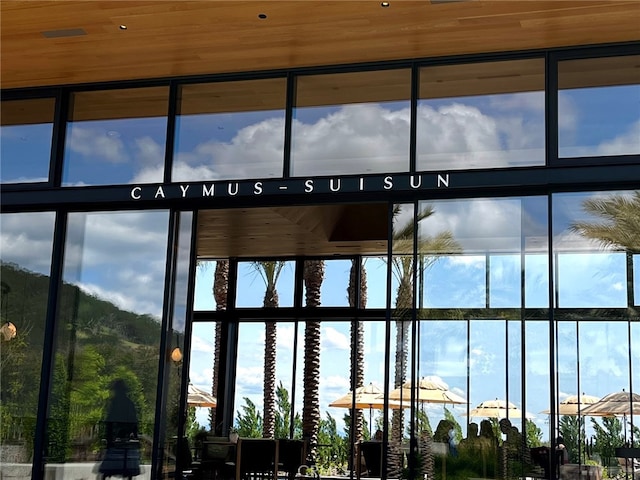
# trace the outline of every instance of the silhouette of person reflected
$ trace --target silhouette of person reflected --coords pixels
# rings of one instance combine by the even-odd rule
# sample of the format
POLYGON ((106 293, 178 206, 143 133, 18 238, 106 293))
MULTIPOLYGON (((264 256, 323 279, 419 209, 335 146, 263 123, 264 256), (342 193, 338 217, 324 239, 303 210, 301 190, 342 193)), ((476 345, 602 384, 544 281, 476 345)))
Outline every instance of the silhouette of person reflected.
POLYGON ((122 379, 117 379, 111 384, 112 394, 108 407, 105 420, 106 438, 106 451, 99 468, 103 480, 114 475, 131 478, 140 474, 140 458, 138 436, 138 421, 135 405, 128 395, 128 387, 122 379))

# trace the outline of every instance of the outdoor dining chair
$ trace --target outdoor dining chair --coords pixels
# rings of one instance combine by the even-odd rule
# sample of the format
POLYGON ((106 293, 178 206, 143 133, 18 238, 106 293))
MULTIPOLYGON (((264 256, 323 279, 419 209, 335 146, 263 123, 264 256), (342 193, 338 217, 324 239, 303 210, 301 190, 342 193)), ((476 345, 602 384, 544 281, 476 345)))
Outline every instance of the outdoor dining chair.
POLYGON ((272 439, 242 438, 238 439, 236 450, 236 480, 275 480, 277 476, 277 467, 276 463, 277 453, 277 445, 276 440, 272 439))

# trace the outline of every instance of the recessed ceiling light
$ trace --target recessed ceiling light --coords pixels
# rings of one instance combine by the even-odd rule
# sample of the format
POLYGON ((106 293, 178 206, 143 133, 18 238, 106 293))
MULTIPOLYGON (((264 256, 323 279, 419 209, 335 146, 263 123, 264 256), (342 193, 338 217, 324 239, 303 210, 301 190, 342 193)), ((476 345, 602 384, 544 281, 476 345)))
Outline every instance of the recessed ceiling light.
POLYGON ((381 7, 386 8, 390 6, 390 3, 385 1, 383 2, 381 2, 381 7))
POLYGON ((258 18, 261 19, 266 19, 267 17, 267 15, 263 13, 259 13, 261 14, 258 14, 258 18))
POLYGON ((122 23, 119 27, 119 29, 123 30, 127 30, 127 26, 123 24, 122 23))

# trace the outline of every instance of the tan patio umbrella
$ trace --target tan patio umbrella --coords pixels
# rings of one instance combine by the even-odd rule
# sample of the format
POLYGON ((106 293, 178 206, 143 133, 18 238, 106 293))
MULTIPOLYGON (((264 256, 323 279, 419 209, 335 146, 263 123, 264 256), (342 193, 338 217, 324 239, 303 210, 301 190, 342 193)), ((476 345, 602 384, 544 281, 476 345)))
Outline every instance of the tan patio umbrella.
POLYGON ((503 418, 522 418, 522 411, 511 402, 508 403, 503 400, 496 399, 492 400, 483 401, 469 412, 469 417, 482 417, 502 419, 503 418))
POLYGON ((623 422, 624 426, 624 437, 626 442, 627 432, 627 426, 626 415, 632 415, 632 420, 634 415, 640 415, 640 394, 636 394, 631 392, 627 392, 623 389, 622 391, 609 394, 605 396, 597 402, 587 407, 583 411, 583 415, 596 416, 617 416, 622 415, 624 418, 623 422))
MULTIPOLYGON (((371 434, 372 420, 372 411, 374 408, 379 409, 385 408, 384 393, 381 389, 372 383, 368 385, 356 388, 355 393, 355 409, 369 409, 369 429, 371 434)), ((351 408, 354 406, 354 393, 350 392, 335 400, 329 404, 330 407, 351 408)), ((389 400, 388 408, 400 408, 400 403, 394 400, 389 400)))
MULTIPOLYGON (((418 402, 427 403, 436 403, 465 404, 467 403, 465 399, 449 390, 449 386, 438 376, 427 376, 421 378, 415 390, 415 397, 418 402)), ((412 382, 410 381, 402 385, 402 387, 391 391, 389 395, 389 399, 400 400, 406 403, 410 402, 412 390, 412 382)))
MULTIPOLYGON (((572 416, 581 415, 585 415, 585 408, 599 401, 598 397, 587 395, 583 393, 581 396, 576 395, 568 396, 566 399, 559 403, 556 412, 557 415, 567 415, 572 416)), ((551 413, 549 409, 540 412, 545 414, 549 414, 551 413)))
POLYGON ((216 398, 212 395, 198 388, 191 384, 188 384, 188 394, 187 403, 189 406, 208 407, 214 407, 218 404, 216 398))
POLYGON ((595 403, 585 408, 582 412, 584 415, 595 416, 599 416, 636 415, 640 415, 640 394, 629 392, 623 390, 620 392, 612 393, 605 396, 595 403))

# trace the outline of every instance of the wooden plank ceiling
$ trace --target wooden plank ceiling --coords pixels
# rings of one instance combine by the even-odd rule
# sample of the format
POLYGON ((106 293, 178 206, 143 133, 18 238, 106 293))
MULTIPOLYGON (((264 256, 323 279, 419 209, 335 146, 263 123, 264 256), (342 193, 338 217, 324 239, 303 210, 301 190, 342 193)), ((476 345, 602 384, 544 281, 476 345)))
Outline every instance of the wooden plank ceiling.
POLYGON ((512 50, 632 41, 640 39, 640 0, 390 0, 386 8, 378 0, 300 1, 141 1, 1 0, 0 5, 0 43, 2 88, 22 87, 263 70, 512 50))
POLYGON ((242 257, 260 257, 306 255, 330 256, 340 254, 386 255, 387 245, 387 204, 355 204, 351 205, 325 205, 213 210, 200 211, 198 217, 198 235, 197 250, 199 258, 242 257))

